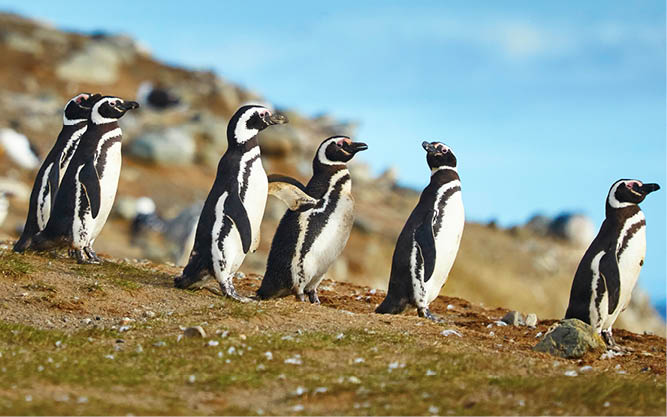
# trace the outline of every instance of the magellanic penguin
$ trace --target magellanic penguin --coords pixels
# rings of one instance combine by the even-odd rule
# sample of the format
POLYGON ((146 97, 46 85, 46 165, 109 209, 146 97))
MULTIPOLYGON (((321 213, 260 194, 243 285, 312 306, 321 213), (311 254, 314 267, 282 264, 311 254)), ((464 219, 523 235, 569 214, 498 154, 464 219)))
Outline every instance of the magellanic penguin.
POLYGON ((352 159, 356 153, 368 149, 367 144, 359 142, 352 142, 350 138, 343 136, 335 136, 327 139, 320 144, 313 161, 313 176, 305 187, 297 181, 280 176, 270 176, 271 186, 282 188, 282 184, 290 182, 314 199, 312 203, 306 200, 302 203, 294 204, 280 192, 271 192, 286 202, 290 208, 282 218, 273 239, 262 284, 257 292, 258 298, 263 299, 284 296, 292 293, 303 302, 306 294, 311 303, 319 303, 317 288, 330 266, 340 255, 348 240, 354 221, 354 199, 351 193, 351 178, 346 163, 352 159))
POLYGON ((612 336, 612 327, 619 314, 627 307, 644 261, 646 246, 645 230, 646 224, 644 215, 638 206, 648 194, 660 188, 658 184, 645 184, 637 180, 623 179, 615 182, 611 187, 606 200, 605 218, 597 235, 586 251, 576 271, 571 289, 569 304, 564 318, 576 318, 590 324, 597 332, 601 333, 607 345, 613 348, 617 346, 612 336))
POLYGON ((439 142, 423 142, 422 146, 427 151, 427 161, 432 173, 430 182, 421 195, 417 205, 410 215, 398 238, 393 255, 389 285, 386 297, 376 310, 376 313, 399 314, 409 304, 417 307, 419 316, 438 321, 429 309, 429 304, 437 297, 446 281, 457 254, 464 226, 464 209, 461 194, 461 184, 457 169, 457 159, 450 148, 439 142))
POLYGON ((175 278, 174 285, 179 288, 187 288, 209 276, 214 276, 219 284, 224 295, 240 301, 249 301, 246 297, 239 296, 234 288, 232 279, 248 252, 257 250, 260 240, 260 225, 265 208, 268 189, 268 180, 262 164, 257 136, 260 131, 272 125, 287 123, 287 117, 257 105, 246 105, 237 110, 230 120, 227 128, 228 148, 220 160, 215 180, 206 200, 198 221, 194 245, 187 264, 180 276, 175 278))
MULTIPOLYGON (((91 111, 90 94, 82 93, 70 99, 64 109, 62 129, 55 143, 42 164, 36 176, 30 197, 30 204, 24 228, 21 236, 12 249, 17 252, 22 252, 29 246, 34 235, 44 229, 50 216, 60 182, 78 145, 80 137, 87 130, 87 122, 91 111)), ((93 101, 101 96, 92 96, 93 101)))
POLYGON ((116 195, 122 161, 121 150, 122 132, 117 121, 129 110, 137 108, 138 104, 133 101, 126 101, 117 97, 106 96, 97 98, 92 107, 85 132, 81 137, 60 185, 49 220, 44 230, 35 236, 31 247, 37 250, 47 250, 62 246, 69 246, 71 255, 75 257, 79 263, 99 263, 100 261, 92 247, 107 220, 116 195), (83 251, 88 259, 84 259, 83 251))

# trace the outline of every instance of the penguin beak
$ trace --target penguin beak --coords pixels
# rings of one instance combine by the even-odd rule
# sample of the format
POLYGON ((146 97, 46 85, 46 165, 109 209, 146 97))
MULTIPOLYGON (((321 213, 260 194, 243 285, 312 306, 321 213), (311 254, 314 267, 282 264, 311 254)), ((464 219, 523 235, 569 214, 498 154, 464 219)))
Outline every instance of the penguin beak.
POLYGON ((424 141, 422 144, 422 146, 426 151, 428 153, 434 153, 438 152, 437 148, 435 146, 428 142, 424 141))
POLYGON ((119 108, 122 110, 127 111, 133 109, 139 108, 139 104, 137 102, 133 101, 124 101, 118 105, 118 109, 119 108))
POLYGON ((267 114, 267 116, 265 116, 264 121, 269 125, 284 124, 288 123, 288 120, 286 116, 282 114, 278 113, 275 113, 271 114, 267 114))
POLYGON ((349 142, 345 141, 342 146, 343 150, 349 153, 354 155, 356 153, 362 151, 369 149, 368 148, 367 144, 360 142, 349 142))
POLYGON ((641 186, 636 186, 636 185, 632 188, 638 188, 635 190, 644 195, 646 195, 652 192, 656 191, 660 189, 659 185, 655 183, 647 183, 649 184, 644 184, 641 186))

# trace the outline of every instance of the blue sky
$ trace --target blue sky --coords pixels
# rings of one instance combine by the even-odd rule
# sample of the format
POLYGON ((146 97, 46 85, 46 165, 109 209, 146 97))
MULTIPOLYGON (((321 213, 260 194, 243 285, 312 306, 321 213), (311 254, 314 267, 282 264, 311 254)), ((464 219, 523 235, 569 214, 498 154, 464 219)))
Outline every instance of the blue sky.
MULTIPOLYGON (((302 2, 238 2, 192 1, 184 7, 181 2, 120 1, 104 4, 98 2, 0 1, 0 8, 51 22, 58 27, 83 31, 101 30, 126 33, 142 41, 160 60, 188 67, 212 69, 225 78, 263 94, 269 101, 313 115, 324 112, 360 122, 359 138, 371 146, 363 156, 377 173, 390 166, 398 168, 401 183, 422 188, 429 178, 420 141, 440 140, 451 146, 458 157, 468 219, 479 221, 498 220, 503 226, 521 222, 537 212, 553 216, 564 210, 588 213, 598 226, 604 218, 604 199, 611 184, 619 178, 634 178, 666 186, 665 3, 660 1, 515 2, 370 1, 302 2)), ((656 301, 665 297, 666 188, 649 197, 642 206, 647 218, 648 252, 640 283, 656 301)))

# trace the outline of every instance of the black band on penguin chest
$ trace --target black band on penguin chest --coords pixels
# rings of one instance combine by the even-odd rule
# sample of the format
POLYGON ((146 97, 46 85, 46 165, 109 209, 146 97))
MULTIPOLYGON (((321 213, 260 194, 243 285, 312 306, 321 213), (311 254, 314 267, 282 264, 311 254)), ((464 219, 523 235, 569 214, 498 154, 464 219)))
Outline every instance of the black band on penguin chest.
POLYGON ((121 136, 116 137, 108 140, 103 143, 101 148, 100 153, 97 158, 96 167, 99 177, 103 177, 105 168, 107 163, 107 159, 108 151, 113 145, 121 141, 121 136))
POLYGON ((445 191, 440 199, 437 204, 438 215, 435 223, 433 227, 433 232, 435 236, 437 236, 442 226, 443 221, 444 217, 444 210, 450 197, 456 193, 461 191, 461 187, 457 185, 445 191))
POLYGON ((255 162, 260 158, 259 152, 258 154, 249 159, 245 164, 245 166, 240 166, 239 169, 243 169, 243 175, 239 190, 239 196, 241 201, 245 201, 245 195, 248 189, 249 183, 249 179, 251 172, 251 168, 255 162))
POLYGON ((633 224, 626 232, 622 239, 620 247, 617 254, 617 259, 619 259, 621 255, 625 250, 628 246, 630 240, 640 229, 646 225, 645 219, 643 219, 638 222, 633 224))
POLYGON ((309 251, 315 241, 319 236, 324 228, 328 223, 331 214, 335 211, 341 197, 342 189, 346 182, 350 180, 350 174, 345 174, 335 183, 328 199, 321 199, 317 206, 312 209, 317 210, 326 205, 325 211, 309 214, 306 223, 307 228, 303 245, 301 249, 300 257, 303 258, 305 254, 309 251))

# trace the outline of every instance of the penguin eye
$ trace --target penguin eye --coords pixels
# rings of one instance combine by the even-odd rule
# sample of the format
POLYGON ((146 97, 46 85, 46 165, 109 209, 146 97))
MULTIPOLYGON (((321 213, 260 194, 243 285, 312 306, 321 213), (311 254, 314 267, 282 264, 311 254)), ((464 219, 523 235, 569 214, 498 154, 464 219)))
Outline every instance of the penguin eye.
POLYGON ((116 107, 118 103, 117 101, 113 101, 109 103, 112 107, 116 107))

